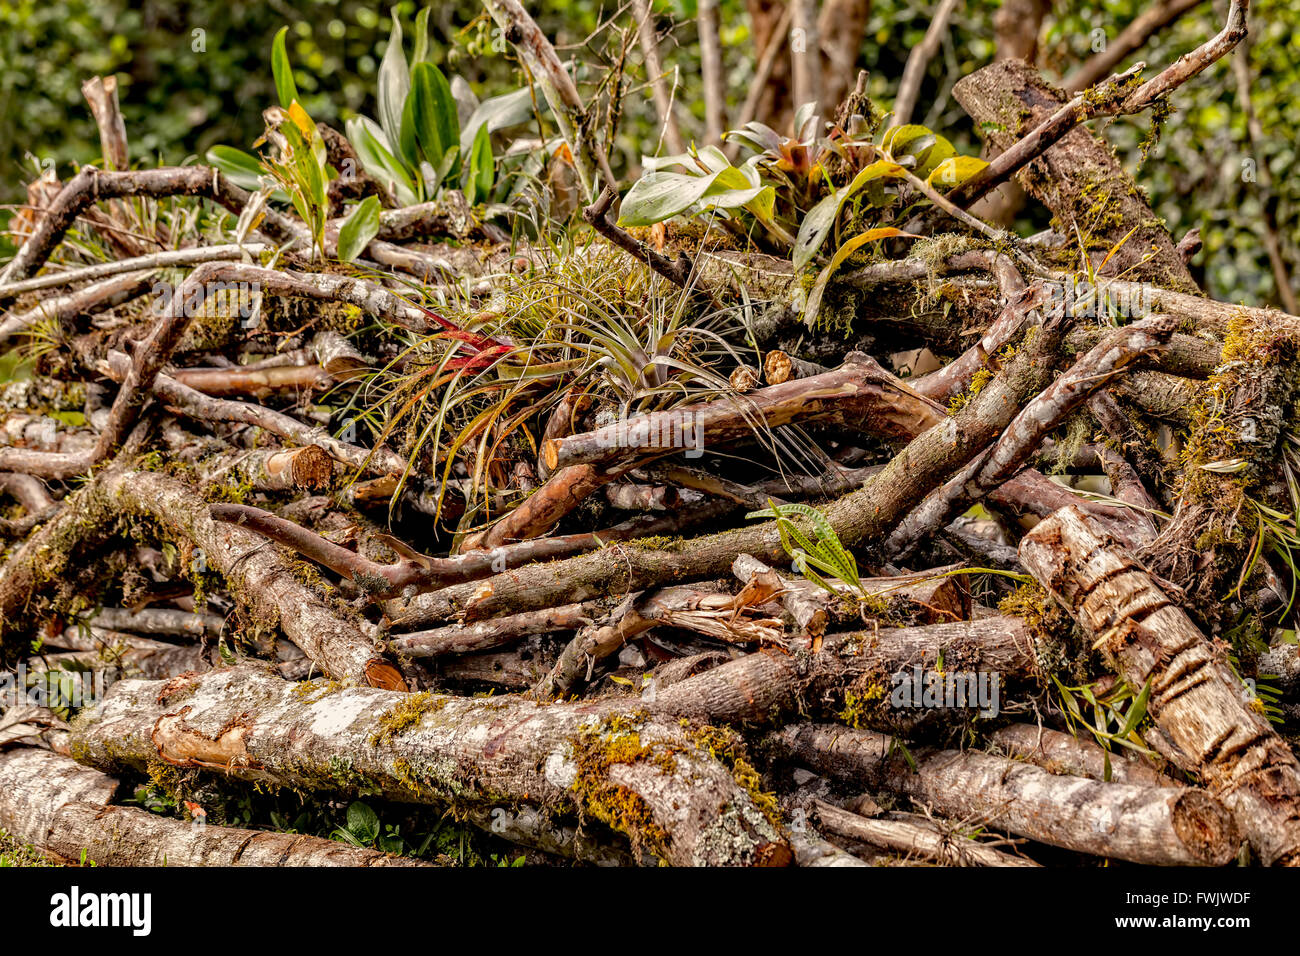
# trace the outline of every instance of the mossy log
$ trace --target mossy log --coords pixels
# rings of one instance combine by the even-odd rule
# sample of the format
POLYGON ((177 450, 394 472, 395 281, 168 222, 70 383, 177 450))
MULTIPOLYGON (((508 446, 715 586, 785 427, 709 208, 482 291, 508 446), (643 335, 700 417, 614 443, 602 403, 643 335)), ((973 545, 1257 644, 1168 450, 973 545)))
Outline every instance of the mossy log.
POLYGON ((1037 668, 1031 631, 1020 617, 998 617, 909 628, 873 629, 854 634, 826 635, 819 651, 812 651, 813 639, 795 638, 787 649, 768 648, 723 664, 655 692, 654 707, 671 713, 716 722, 761 724, 795 712, 837 713, 872 726, 893 730, 914 728, 921 720, 952 719, 955 715, 940 708, 913 709, 891 707, 891 683, 894 673, 916 667, 935 669, 942 657, 945 670, 997 672, 1001 683, 1031 678, 1037 668))
POLYGON ((1055 775, 1031 764, 971 751, 910 749, 912 768, 902 751, 889 736, 831 725, 802 724, 785 727, 765 738, 778 752, 819 772, 856 785, 901 793, 943 815, 1005 829, 1043 843, 1095 855, 1151 865, 1227 865, 1236 855, 1240 839, 1231 813, 1207 792, 1191 788, 1146 787, 1055 775))
POLYGON ((547 441, 541 452, 548 467, 554 469, 580 465, 628 468, 653 455, 712 448, 752 437, 758 427, 774 428, 791 423, 831 422, 841 424, 890 441, 907 441, 944 418, 943 407, 916 394, 864 353, 851 353, 842 367, 819 375, 787 381, 738 396, 695 405, 684 405, 610 424, 594 431, 547 441))
POLYGON ((104 866, 426 866, 424 862, 305 835, 223 827, 164 817, 139 808, 107 805, 120 788, 119 780, 50 751, 26 748, 0 754, 0 828, 58 860, 76 863, 87 862, 104 866))
MULTIPOLYGON (((1090 246, 1104 255, 1116 248, 1110 264, 1113 273, 1193 294, 1198 290, 1174 242, 1110 147, 1085 128, 1076 126, 1017 176, 1027 191, 1052 211, 1064 234, 1073 235, 1075 226, 1091 239, 1090 246)), ((999 152, 1007 150, 1020 138, 1059 109, 1068 98, 1045 81, 1033 67, 1020 60, 1001 60, 957 81, 952 93, 999 152)))
POLYGON ((30 538, 0 571, 0 636, 10 641, 30 616, 33 592, 40 593, 47 581, 75 565, 79 547, 131 521, 157 526, 163 536, 201 550, 206 566, 224 577, 259 620, 275 625, 331 678, 403 689, 406 683, 353 613, 340 609, 297 576, 289 564, 259 536, 211 518, 207 504, 184 482, 155 472, 109 469, 73 495, 61 513, 30 538))
POLYGON ((568 810, 583 819, 599 820, 629 837, 635 847, 676 865, 787 864, 791 851, 756 799, 713 753, 719 731, 655 715, 620 702, 542 705, 516 698, 465 698, 405 693, 316 682, 296 685, 244 666, 163 682, 122 681, 76 722, 69 748, 76 760, 107 772, 160 764, 218 772, 249 781, 329 793, 373 794, 397 801, 487 806, 527 803, 568 810))
POLYGON ((1020 544, 1021 562, 1084 628, 1123 679, 1133 688, 1151 687, 1147 712, 1190 760, 1211 791, 1232 809, 1240 828, 1265 864, 1300 865, 1300 765, 1286 743, 1245 699, 1244 688, 1225 661, 1182 609, 1173 604, 1146 570, 1107 533, 1076 509, 1066 508, 1038 525, 1020 544))

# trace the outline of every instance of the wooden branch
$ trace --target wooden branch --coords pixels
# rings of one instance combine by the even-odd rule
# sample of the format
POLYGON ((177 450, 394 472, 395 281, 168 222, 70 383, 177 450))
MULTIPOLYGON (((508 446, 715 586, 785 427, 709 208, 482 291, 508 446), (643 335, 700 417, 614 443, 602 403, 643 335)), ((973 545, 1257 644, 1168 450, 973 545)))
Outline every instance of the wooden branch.
POLYGON ((159 252, 137 257, 112 260, 78 268, 56 271, 0 286, 0 303, 30 292, 93 281, 132 272, 153 272, 158 269, 179 266, 191 266, 213 261, 239 261, 244 253, 255 257, 270 249, 267 245, 255 242, 242 245, 235 244, 204 246, 159 252))
POLYGON ((386 660, 360 621, 342 615, 327 598, 302 583, 292 569, 261 538, 213 521, 203 500, 189 486, 158 473, 107 469, 71 497, 61 514, 28 539, 0 571, 0 635, 6 644, 19 634, 33 610, 31 597, 40 584, 74 567, 76 546, 106 534, 119 520, 131 516, 155 523, 165 535, 202 550, 207 567, 224 577, 253 614, 269 624, 273 622, 327 674, 335 679, 403 689, 406 685, 397 669, 386 660))
POLYGON ((12 836, 34 846, 55 859, 72 865, 127 866, 293 866, 418 867, 430 864, 318 837, 199 824, 161 816, 141 808, 107 805, 121 785, 115 778, 78 764, 59 754, 27 748, 0 754, 0 826, 12 836))
POLYGON ((543 706, 512 698, 489 699, 410 695, 368 688, 299 687, 251 668, 231 668, 172 682, 121 681, 81 720, 70 745, 83 763, 108 772, 162 763, 313 791, 374 794, 397 801, 431 803, 453 800, 466 806, 522 801, 564 808, 612 827, 668 863, 679 865, 787 864, 789 848, 728 770, 694 740, 691 728, 617 703, 543 706))
POLYGON ((1147 572, 1109 536, 1076 509, 1064 509, 1042 523, 1020 542, 1021 562, 1083 627, 1123 679, 1133 688, 1151 687, 1147 710, 1156 723, 1193 762, 1211 792, 1224 801, 1265 865, 1300 865, 1300 765, 1285 742, 1243 698, 1240 681, 1183 610, 1173 605, 1147 572))
POLYGON ((901 793, 945 816, 1005 829, 1036 841, 1089 854, 1150 865, 1183 866, 1221 866, 1233 860, 1240 840, 1231 814, 1211 795, 1193 788, 1146 787, 1054 775, 1032 765, 970 751, 910 749, 914 771, 886 735, 828 725, 791 725, 768 734, 768 741, 787 756, 818 771, 858 785, 901 793))
POLYGON ((1124 60, 1142 47, 1156 34, 1179 19, 1183 14, 1200 5, 1203 0, 1161 0, 1143 10, 1113 39, 1107 41, 1105 50, 1096 53, 1070 74, 1060 85, 1068 92, 1076 93, 1094 85, 1112 73, 1124 60))
POLYGON ((61 328, 80 316, 96 311, 107 310, 135 299, 151 289, 154 270, 140 270, 110 277, 66 294, 44 299, 37 305, 22 312, 10 312, 0 323, 0 344, 15 336, 27 333, 40 322, 54 322, 61 328))
POLYGON ((593 139, 590 116, 572 79, 560 61, 552 45, 518 0, 484 0, 484 5, 535 81, 540 85, 563 137, 571 148, 585 194, 589 197, 594 195, 596 178, 600 179, 604 187, 617 190, 617 183, 603 150, 593 139))
MULTIPOLYGON (((796 111, 805 104, 814 103, 814 114, 821 115, 828 105, 821 101, 821 61, 817 9, 817 0, 789 0, 788 4, 792 11, 790 44, 793 82, 792 90, 793 104, 796 111)), ((802 130, 792 130, 792 136, 800 137, 802 130)))
POLYGON ((702 90, 705 107, 705 124, 704 139, 710 143, 720 143, 726 128, 726 87, 719 30, 719 13, 717 0, 700 0, 697 7, 697 22, 701 61, 702 90))
POLYGON ((651 0, 632 0, 632 14, 637 26, 638 41, 641 47, 657 115, 670 154, 679 154, 685 152, 685 146, 673 107, 674 97, 665 80, 659 52, 653 9, 651 0))
POLYGON ((435 629, 399 634, 389 639, 389 646, 395 654, 416 658, 439 657, 494 649, 536 634, 546 634, 577 629, 591 623, 601 613, 602 602, 588 601, 477 622, 451 625, 435 629))
POLYGON ((129 155, 126 128, 119 108, 116 76, 111 75, 103 77, 92 77, 82 83, 81 90, 90 108, 99 132, 102 157, 110 170, 120 171, 129 169, 129 155))
POLYGON ((875 704, 866 706, 858 718, 876 726, 891 729, 913 728, 922 721, 960 716, 937 707, 922 713, 890 707, 888 685, 894 673, 917 666, 933 670, 941 658, 951 666, 954 661, 971 670, 998 673, 1005 682, 1028 677, 1037 668, 1027 625, 1019 618, 999 616, 970 621, 905 628, 871 629, 852 634, 826 635, 819 653, 811 653, 813 639, 791 639, 789 653, 771 650, 749 654, 656 691, 654 706, 671 713, 719 723, 768 724, 794 713, 829 714, 843 706, 845 690, 876 691, 875 704))
POLYGON ((1023 724, 1013 724, 988 734, 988 743, 1009 757, 1027 760, 1053 773, 1074 775, 1108 782, 1132 784, 1150 787, 1171 787, 1180 785, 1131 752, 1121 748, 1109 753, 1094 741, 1047 728, 1023 724))
POLYGON ((908 387, 863 353, 852 353, 841 368, 816 376, 795 380, 700 405, 687 405, 614 423, 593 431, 553 441, 542 449, 545 460, 553 468, 580 465, 627 468, 643 460, 686 450, 698 451, 751 437, 757 424, 773 428, 789 423, 836 422, 891 441, 905 440, 940 421, 943 413, 938 405, 915 395, 908 387))
POLYGON ((816 818, 825 829, 840 836, 909 855, 916 855, 948 865, 965 866, 1033 867, 1040 866, 1030 860, 1002 852, 954 832, 945 833, 934 826, 904 820, 867 818, 816 799, 813 804, 816 818))
MULTIPOLYGON (((993 132, 989 139, 1001 152, 989 166, 950 193, 948 198, 964 208, 1040 156, 1044 159, 1037 164, 1049 184, 1059 175, 1057 190, 1065 183, 1095 182, 1122 209, 1120 228, 1105 231, 1104 238, 1115 244, 1131 227, 1148 221, 1152 215, 1144 202, 1134 198, 1132 184, 1101 145, 1074 128, 1096 115, 1127 115, 1145 110, 1226 54, 1246 35, 1246 13, 1250 0, 1232 0, 1225 26, 1219 34, 1129 93, 1127 83, 1137 68, 1065 103, 1026 64, 1007 59, 960 80, 953 92, 978 123, 990 123, 1006 132, 993 132), (1013 145, 1011 140, 1024 125, 1018 117, 1001 115, 1007 93, 1018 99, 1036 125, 1013 145), (1064 139, 1063 145, 1048 158, 1046 152, 1064 139)), ((1135 262, 1151 241, 1156 244, 1158 261, 1186 291, 1194 291, 1194 283, 1164 230, 1151 225, 1134 236, 1140 241, 1116 265, 1119 273, 1135 262)), ((1062 202, 1059 209, 1046 195, 1038 196, 1066 223, 1077 218, 1062 202)))
POLYGON ((932 17, 921 42, 911 49, 907 59, 890 121, 890 127, 902 127, 910 122, 928 65, 938 51, 950 19, 960 0, 941 0, 932 17))
POLYGON ((1160 349, 1178 325, 1168 317, 1146 318, 1117 330, 1092 349, 1016 415, 993 446, 945 484, 896 528, 886 545, 887 552, 899 556, 910 552, 919 541, 945 526, 960 513, 1011 478, 1050 434, 1097 389, 1106 384, 1141 356, 1160 349))

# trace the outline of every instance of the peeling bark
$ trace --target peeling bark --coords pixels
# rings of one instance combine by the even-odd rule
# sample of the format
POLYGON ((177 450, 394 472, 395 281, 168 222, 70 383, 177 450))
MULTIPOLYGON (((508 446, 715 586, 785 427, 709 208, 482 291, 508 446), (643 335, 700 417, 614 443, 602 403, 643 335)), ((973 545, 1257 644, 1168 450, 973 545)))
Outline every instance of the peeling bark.
POLYGON ((168 682, 123 681, 79 720, 70 743, 71 753, 82 763, 110 773, 127 767, 141 769, 153 761, 311 791, 378 794, 397 801, 491 805, 527 801, 562 807, 607 824, 669 863, 680 865, 785 864, 792 856, 783 839, 725 767, 696 742, 689 727, 619 703, 540 705, 512 698, 486 699, 406 695, 372 688, 299 687, 244 667, 168 682))

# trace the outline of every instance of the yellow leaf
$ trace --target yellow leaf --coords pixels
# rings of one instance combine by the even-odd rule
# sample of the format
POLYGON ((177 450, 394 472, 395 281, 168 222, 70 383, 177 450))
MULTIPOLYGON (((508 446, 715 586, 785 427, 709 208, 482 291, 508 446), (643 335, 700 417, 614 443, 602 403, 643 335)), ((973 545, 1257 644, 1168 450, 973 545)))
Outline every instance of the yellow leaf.
POLYGON ((961 185, 986 167, 988 163, 976 157, 966 156, 955 156, 947 159, 934 168, 927 178, 927 184, 954 188, 961 185))
POLYGON ((294 123, 303 134, 309 138, 315 131, 315 124, 302 106, 296 100, 289 106, 289 114, 294 123))

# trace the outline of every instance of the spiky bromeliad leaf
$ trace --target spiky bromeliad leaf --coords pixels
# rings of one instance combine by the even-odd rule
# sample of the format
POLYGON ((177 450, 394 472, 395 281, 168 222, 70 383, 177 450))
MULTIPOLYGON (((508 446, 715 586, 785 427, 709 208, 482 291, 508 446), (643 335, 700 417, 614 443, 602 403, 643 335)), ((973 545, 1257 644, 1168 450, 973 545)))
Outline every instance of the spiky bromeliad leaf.
POLYGON ((358 204, 340 227, 338 245, 338 256, 340 260, 348 262, 355 260, 365 249, 377 233, 380 225, 380 203, 376 196, 370 195, 358 204))
POLYGON ((286 39, 288 27, 284 26, 278 31, 273 42, 271 61, 274 81, 280 105, 287 109, 298 99, 298 93, 287 54, 286 39))

